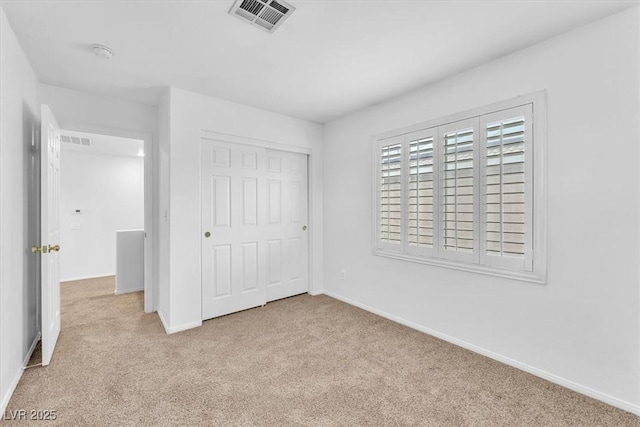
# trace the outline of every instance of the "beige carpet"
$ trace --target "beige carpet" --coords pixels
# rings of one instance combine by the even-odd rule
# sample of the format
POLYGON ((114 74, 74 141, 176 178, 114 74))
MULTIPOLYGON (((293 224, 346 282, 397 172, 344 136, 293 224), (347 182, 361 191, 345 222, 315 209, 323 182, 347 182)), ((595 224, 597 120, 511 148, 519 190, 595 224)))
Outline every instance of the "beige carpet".
POLYGON ((7 409, 57 410, 57 420, 36 425, 127 425, 221 425, 266 425, 273 426, 296 425, 331 426, 337 425, 502 426, 544 426, 549 425, 596 426, 640 426, 639 418, 502 364, 324 296, 313 297, 305 295, 278 301, 259 308, 205 322, 203 327, 172 335, 166 335, 156 314, 143 314, 141 293, 113 296, 113 278, 72 282, 62 284, 62 330, 51 366, 27 369, 7 409))

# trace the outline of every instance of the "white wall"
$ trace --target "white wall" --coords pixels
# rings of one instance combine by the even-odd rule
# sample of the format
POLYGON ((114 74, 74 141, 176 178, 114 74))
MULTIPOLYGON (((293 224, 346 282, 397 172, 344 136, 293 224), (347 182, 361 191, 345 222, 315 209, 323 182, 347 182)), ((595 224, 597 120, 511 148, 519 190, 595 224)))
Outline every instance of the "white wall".
POLYGON ((137 157, 125 157, 102 154, 96 154, 65 150, 64 143, 61 158, 61 236, 60 269, 61 281, 112 275, 116 274, 116 230, 144 229, 144 159, 137 157), (81 209, 81 214, 74 213, 75 209, 81 209))
POLYGON ((42 102, 49 105, 62 129, 74 129, 77 125, 103 128, 111 128, 138 132, 155 133, 157 124, 157 108, 146 104, 100 95, 44 84, 40 84, 40 93, 42 102))
POLYGON ((323 130, 321 125, 298 119, 210 97, 172 88, 169 95, 170 109, 170 149, 169 164, 170 174, 169 241, 170 245, 169 266, 170 316, 169 331, 196 326, 201 323, 201 276, 200 139, 201 129, 311 149, 310 185, 312 194, 310 230, 312 234, 312 290, 321 289, 322 275, 322 142, 323 130))
POLYGON ((38 96, 38 81, 12 30, 2 9, 0 8, 0 229, 0 414, 4 411, 10 397, 22 374, 22 370, 40 329, 38 322, 39 286, 39 257, 30 253, 30 247, 39 242, 39 201, 28 196, 38 194, 39 162, 32 163, 39 148, 40 123, 40 108, 38 96))
POLYGON ((628 409, 640 411, 639 219, 640 121, 639 90, 639 9, 632 9, 570 32, 494 62, 450 78, 420 90, 325 125, 324 214, 325 290, 329 293, 462 342, 545 376, 628 409), (539 285, 373 256, 371 252, 372 135, 541 90, 548 91, 548 285, 539 285), (346 269, 347 280, 338 279, 339 269, 346 269))

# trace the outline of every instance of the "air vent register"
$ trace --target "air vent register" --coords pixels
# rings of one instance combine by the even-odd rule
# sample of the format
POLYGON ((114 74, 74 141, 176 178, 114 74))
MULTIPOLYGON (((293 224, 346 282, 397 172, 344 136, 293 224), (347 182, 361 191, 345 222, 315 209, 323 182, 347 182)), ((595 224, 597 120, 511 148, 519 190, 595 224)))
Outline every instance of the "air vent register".
POLYGON ((246 21, 272 34, 296 8, 283 1, 279 0, 236 0, 230 10, 230 14, 246 21))

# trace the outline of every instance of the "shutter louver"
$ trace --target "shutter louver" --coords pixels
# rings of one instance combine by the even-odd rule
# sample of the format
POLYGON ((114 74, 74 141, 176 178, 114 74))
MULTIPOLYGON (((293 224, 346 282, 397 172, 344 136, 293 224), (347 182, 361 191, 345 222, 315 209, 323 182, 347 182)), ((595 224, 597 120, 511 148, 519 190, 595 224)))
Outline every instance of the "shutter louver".
POLYGON ((379 155, 380 162, 379 165, 380 176, 379 197, 379 238, 381 242, 400 244, 401 240, 402 204, 402 154, 401 143, 381 147, 379 155))
POLYGON ((524 259, 526 238, 525 206, 525 119, 523 116, 486 124, 485 208, 486 228, 486 255, 491 256, 524 259))
POLYGON ((440 180, 441 184, 441 213, 443 234, 442 239, 444 251, 470 253, 474 253, 474 134, 473 127, 444 133, 443 157, 443 166, 440 180))
POLYGON ((409 141, 409 171, 408 184, 409 188, 408 211, 408 242, 410 246, 432 248, 434 236, 434 166, 433 162, 434 154, 434 141, 433 137, 409 141))

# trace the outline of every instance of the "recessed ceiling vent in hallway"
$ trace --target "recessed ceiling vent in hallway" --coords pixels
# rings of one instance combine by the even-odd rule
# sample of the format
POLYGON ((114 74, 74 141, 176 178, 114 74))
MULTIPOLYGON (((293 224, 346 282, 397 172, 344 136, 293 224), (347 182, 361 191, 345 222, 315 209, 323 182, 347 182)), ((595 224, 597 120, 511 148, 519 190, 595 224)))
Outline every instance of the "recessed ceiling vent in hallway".
POLYGON ((236 0, 230 10, 229 13, 242 19, 272 34, 296 8, 281 0, 236 0))
POLYGON ((90 147, 91 145, 91 138, 73 136, 67 135, 62 134, 60 137, 61 137, 62 142, 90 147))

